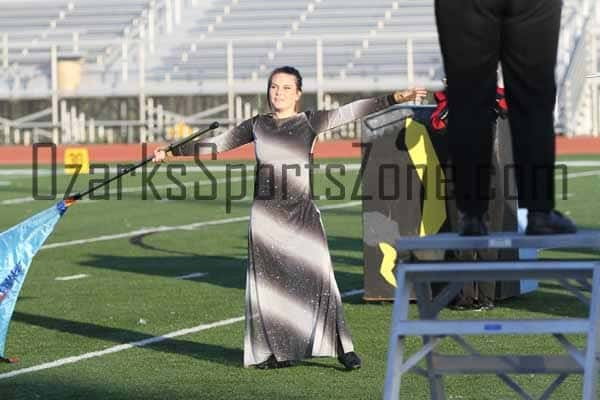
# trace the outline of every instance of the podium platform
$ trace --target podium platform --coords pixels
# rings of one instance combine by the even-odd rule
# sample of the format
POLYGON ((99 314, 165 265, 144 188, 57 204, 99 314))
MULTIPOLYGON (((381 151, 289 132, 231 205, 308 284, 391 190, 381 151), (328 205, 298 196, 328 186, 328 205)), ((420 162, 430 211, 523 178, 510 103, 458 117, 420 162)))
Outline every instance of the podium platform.
MULTIPOLYGON (((449 374, 495 374, 523 399, 534 399, 509 374, 558 374, 539 399, 548 399, 569 374, 583 374, 583 400, 598 400, 598 380, 600 349, 600 260, 556 260, 455 263, 443 262, 399 263, 396 268, 397 284, 392 320, 384 394, 384 399, 410 399, 410 393, 401 398, 401 377, 410 371, 428 378, 431 400, 446 399, 442 376, 449 374), (555 280, 590 308, 588 318, 567 318, 524 320, 437 320, 438 314, 453 298, 463 286, 463 282, 475 280, 487 281, 517 279, 555 280), (468 343, 466 337, 470 335, 548 334, 553 336, 565 349, 567 355, 482 355, 468 343), (445 339, 454 340, 468 355, 444 355, 434 350, 445 339), (405 341, 408 336, 422 336, 424 345, 408 358, 405 354, 405 341), (410 285, 415 288, 420 319, 410 321, 408 317, 410 285), (587 334, 585 349, 579 349, 567 339, 566 334, 587 334), (430 282, 448 282, 447 286, 432 300, 429 294, 430 282), (417 365, 425 359, 425 369, 417 365)), ((499 233, 478 237, 461 237, 456 234, 441 234, 418 238, 402 238, 396 242, 397 251, 432 249, 446 250, 475 249, 600 249, 600 231, 581 231, 576 234, 544 236, 527 236, 516 233, 499 233)))

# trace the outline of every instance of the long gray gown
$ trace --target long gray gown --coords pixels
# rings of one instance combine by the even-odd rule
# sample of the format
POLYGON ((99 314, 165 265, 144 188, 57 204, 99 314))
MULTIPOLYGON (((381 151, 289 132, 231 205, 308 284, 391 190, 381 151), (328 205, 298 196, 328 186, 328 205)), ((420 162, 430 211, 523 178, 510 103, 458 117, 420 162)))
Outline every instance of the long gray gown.
MULTIPOLYGON (((321 356, 336 356, 353 350, 351 335, 344 319, 340 294, 334 275, 326 237, 319 211, 311 198, 310 169, 312 147, 318 134, 388 107, 393 103, 393 96, 387 96, 355 101, 335 110, 300 113, 290 118, 276 120, 271 114, 259 115, 242 123, 228 132, 199 142, 214 144, 217 152, 223 152, 254 141, 257 164, 254 199, 251 209, 248 243, 248 264, 246 281, 244 363, 246 367, 264 362, 273 354, 279 362, 321 356)), ((174 155, 194 155, 195 144, 189 143, 174 155)))

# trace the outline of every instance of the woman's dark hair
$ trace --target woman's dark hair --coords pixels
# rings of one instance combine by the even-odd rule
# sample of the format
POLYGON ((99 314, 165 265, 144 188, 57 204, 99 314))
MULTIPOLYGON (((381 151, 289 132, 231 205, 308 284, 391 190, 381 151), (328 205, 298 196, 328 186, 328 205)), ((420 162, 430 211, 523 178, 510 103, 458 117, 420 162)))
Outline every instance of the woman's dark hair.
POLYGON ((279 73, 283 73, 291 75, 295 77, 297 89, 302 92, 302 84, 303 80, 301 75, 299 71, 295 68, 290 66, 283 66, 275 69, 271 72, 268 79, 267 92, 267 101, 270 109, 272 109, 272 106, 269 94, 270 89, 272 82, 274 76, 279 73))

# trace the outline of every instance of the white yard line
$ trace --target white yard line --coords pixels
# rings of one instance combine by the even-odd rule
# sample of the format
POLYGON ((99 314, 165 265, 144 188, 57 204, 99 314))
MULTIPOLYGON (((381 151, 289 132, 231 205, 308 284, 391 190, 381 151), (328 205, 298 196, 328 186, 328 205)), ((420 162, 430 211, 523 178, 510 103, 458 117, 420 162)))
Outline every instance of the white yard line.
MULTIPOLYGON (((4 169, 0 168, 0 176, 13 179, 22 177, 31 178, 33 174, 32 168, 20 168, 4 169)), ((600 161, 596 160, 570 160, 566 161, 557 161, 555 165, 564 165, 568 167, 600 167, 600 161)), ((227 171, 227 165, 204 165, 211 172, 223 172, 227 171)), ((38 168, 38 177, 51 176, 51 169, 47 168, 38 168)), ((254 171, 255 163, 235 163, 233 162, 228 165, 245 165, 248 172, 254 171)), ((356 170, 360 168, 360 163, 351 163, 349 164, 344 164, 345 168, 349 170, 356 170)), ((201 167, 186 165, 186 172, 202 172, 201 167)), ((56 172, 56 176, 66 176, 63 168, 59 167, 56 172)), ((167 173, 167 168, 159 168, 155 173, 162 174, 167 173)), ((105 169, 97 169, 93 175, 105 174, 105 169)), ((116 174, 118 170, 114 167, 110 167, 108 171, 111 174, 116 174)), ((314 164, 324 166, 331 163, 326 161, 322 163, 316 160, 314 164)), ((148 171, 152 172, 152 168, 148 168, 148 171)), ((232 171, 238 171, 234 168, 231 168, 232 171)), ((137 176, 142 172, 136 172, 137 176)), ((317 170, 324 170, 324 167, 317 170)))
MULTIPOLYGON (((102 350, 83 354, 76 356, 68 357, 26 368, 16 370, 0 374, 0 380, 3 380, 22 375, 59 367, 70 364, 78 363, 78 362, 111 354, 134 348, 138 348, 161 342, 178 337, 192 334, 211 329, 233 324, 244 320, 244 316, 240 316, 211 323, 199 325, 194 327, 171 332, 161 336, 152 337, 142 340, 123 344, 115 346, 102 350)), ((365 290, 355 289, 341 294, 342 297, 347 297, 362 294, 365 290)))
POLYGON ((0 201, 1 206, 2 205, 7 205, 20 204, 28 202, 31 202, 35 200, 33 197, 29 196, 26 197, 14 198, 0 201))
POLYGON ((565 165, 568 167, 599 167, 600 165, 600 161, 594 160, 573 160, 569 161, 560 161, 556 162, 556 165, 565 165))
MULTIPOLYGON (((119 239, 148 234, 152 233, 167 232, 179 230, 193 230, 207 226, 218 225, 248 221, 250 217, 248 216, 239 217, 208 221, 204 221, 185 225, 167 226, 151 227, 123 233, 110 235, 106 235, 83 239, 60 242, 44 245, 40 250, 71 246, 110 240, 119 239)), ((320 207, 322 211, 356 206, 361 204, 360 200, 351 202, 320 207)))
MULTIPOLYGON (((32 196, 0 200, 0 205, 16 205, 36 201, 32 196)), ((108 191, 110 196, 115 196, 121 193, 135 193, 143 191, 145 186, 137 186, 133 187, 126 187, 119 190, 108 191)), ((591 171, 568 173, 567 178, 575 178, 600 175, 600 169, 591 171)), ((197 184, 200 186, 207 186, 213 183, 209 180, 202 180, 203 181, 180 182, 186 187, 192 187, 197 184)), ((600 165, 600 161, 596 163, 591 161, 586 162, 591 165, 578 165, 584 163, 582 160, 562 163, 568 166, 577 163, 577 167, 584 166, 595 166, 600 165)), ((156 190, 171 189, 181 189, 177 184, 164 184, 162 185, 154 185, 156 190)), ((360 164, 344 164, 347 171, 360 170, 360 164)), ((249 168, 246 179, 253 180, 254 176, 253 173, 250 173, 253 168, 249 168)), ((232 177, 229 182, 242 182, 242 177, 232 177)), ((227 178, 221 178, 214 180, 218 184, 226 183, 227 178)), ((558 170, 555 175, 556 180, 564 179, 558 170)), ((323 173, 325 168, 315 169, 315 173, 323 173)), ((83 199, 81 203, 91 202, 89 199, 83 199)), ((232 170, 237 173, 239 170, 232 170)), ((57 197, 56 201, 60 200, 57 197)))
MULTIPOLYGON (((32 196, 27 196, 23 197, 9 199, 0 200, 0 205, 16 205, 36 201, 32 196)), ((109 191, 109 196, 115 196, 121 193, 135 193, 143 191, 145 186, 135 186, 133 187, 126 187, 119 190, 113 190, 109 191)), ((180 182, 184 187, 194 187, 195 185, 204 186, 212 185, 214 183, 209 180, 202 180, 198 181, 180 182)), ((162 185, 154 185, 155 190, 178 189, 181 188, 176 184, 164 184, 162 185)), ((251 183, 254 178, 254 165, 249 165, 247 171, 247 175, 246 179, 251 183)), ((352 171, 360 169, 360 164, 343 164, 347 171, 352 171)), ((225 166, 208 167, 210 172, 220 172, 225 171, 225 166)), ((186 172, 199 172, 202 170, 198 167, 189 167, 186 172)), ((213 181, 217 184, 222 184, 227 182, 227 178, 220 178, 213 181)), ((239 177, 231 177, 228 182, 241 182, 243 178, 239 177)), ((325 173, 325 168, 315 169, 315 173, 325 173)), ((236 175, 240 172, 238 169, 231 169, 236 175)), ((80 201, 83 202, 91 202, 88 198, 80 201)), ((150 189, 147 185, 146 190, 150 189)), ((59 201, 58 197, 55 201, 59 201)))
POLYGON ((79 274, 77 275, 68 276, 62 277, 56 277, 55 280, 58 281, 66 281, 82 279, 87 277, 90 275, 84 274, 79 274))
MULTIPOLYGON (((34 197, 29 196, 25 197, 9 199, 0 201, 0 205, 7 205, 20 204, 35 201, 34 197)), ((138 186, 134 187, 127 187, 120 190, 115 190, 109 191, 109 196, 116 196, 120 193, 132 193, 141 192, 144 188, 143 186, 138 186)), ((202 181, 198 181, 182 182, 182 185, 186 187, 194 187, 195 185, 202 186, 207 186, 213 183, 207 179, 202 181)), ((165 184, 163 185, 154 185, 155 190, 170 189, 179 189, 179 186, 175 184, 165 184)), ((227 178, 221 178, 214 181, 217 184, 227 183, 227 178)), ((229 182, 238 182, 243 181, 241 177, 230 178, 229 182)), ((79 201, 82 203, 94 202, 99 200, 91 200, 87 198, 79 201)), ((56 202, 60 201, 57 197, 56 202)), ((150 191, 149 187, 146 188, 150 191)))
POLYGON ((232 324, 243 320, 244 316, 223 320, 208 324, 199 325, 195 327, 172 332, 161 336, 153 337, 138 341, 115 346, 102 350, 65 358, 46 363, 1 374, 0 379, 1 380, 29 373, 45 370, 79 362, 85 360, 115 353, 130 349, 136 347, 142 347, 167 340, 172 338, 195 333, 209 329, 232 324))
MULTIPOLYGON (((239 172, 240 169, 232 166, 244 165, 248 173, 254 172, 255 167, 254 163, 247 164, 242 162, 238 163, 234 162, 224 165, 205 165, 206 169, 211 172, 226 172, 229 164, 232 172, 239 172)), ((32 168, 8 169, 0 169, 0 176, 13 178, 26 177, 32 177, 33 173, 32 168)), ((38 168, 38 177, 51 176, 51 169, 47 168, 38 168)), ((194 166, 186 165, 185 169, 186 173, 194 172, 202 172, 203 169, 195 165, 194 166)), ((355 170, 361 167, 359 163, 343 164, 347 170, 355 170)), ((330 162, 320 163, 318 159, 314 164, 322 167, 314 170, 324 172, 326 164, 334 164, 330 162)), ((156 170, 156 174, 163 174, 167 173, 169 164, 166 164, 167 168, 160 168, 156 170)), ((91 176, 104 174, 106 170, 97 168, 91 176)), ((57 168, 56 176, 66 176, 63 168, 57 168)), ((119 171, 114 167, 110 167, 107 172, 114 175, 119 171)), ((174 167, 171 171, 177 173, 181 170, 174 167)), ((135 176, 140 176, 142 171, 138 169, 135 176)), ((151 167, 147 169, 149 174, 153 172, 151 167)), ((600 166, 600 162, 596 165, 600 166)))
MULTIPOLYGON (((32 168, 20 168, 4 169, 0 168, 0 176, 8 178, 32 177, 33 173, 32 168)), ((600 167, 600 160, 568 160, 566 161, 557 161, 555 165, 564 165, 568 167, 600 167)), ((211 172, 223 172, 227 171, 227 165, 204 165, 211 172)), ((254 171, 255 163, 238 163, 232 162, 228 165, 245 165, 248 172, 254 171)), ((47 168, 38 168, 38 176, 42 177, 51 175, 51 169, 47 168)), ((186 165, 186 172, 202 172, 201 168, 195 165, 186 165)), ((347 170, 356 170, 360 168, 360 163, 343 164, 347 170)), ((316 171, 324 170, 323 166, 331 163, 327 161, 321 162, 317 158, 314 165, 321 165, 321 168, 316 171)), ((62 167, 57 167, 56 176, 66 176, 62 167)), ((167 168, 160 168, 155 172, 158 174, 163 174, 167 173, 167 168)), ((108 171, 111 174, 116 174, 118 170, 114 167, 110 167, 108 171)), ((95 175, 105 174, 105 169, 97 169, 95 175)), ((231 168, 232 171, 237 171, 237 168, 231 168)), ((152 168, 148 168, 147 171, 152 171, 152 168)), ((142 173, 137 171, 136 176, 142 173)), ((169 164, 164 164, 168 167, 169 164)))
MULTIPOLYGON (((583 177, 600 175, 600 170, 591 170, 593 171, 589 171, 574 173, 568 173, 567 175, 567 179, 583 177)), ((556 171, 555 175, 555 179, 558 180, 562 179, 562 174, 558 171, 556 171)))
MULTIPOLYGON (((15 169, 0 169, 0 176, 21 177, 33 177, 33 168, 17 168, 15 169)), ((225 165, 204 166, 211 172, 225 172, 227 169, 225 165)), ((38 176, 51 176, 51 168, 38 168, 37 172, 38 176)), ((186 172, 202 172, 201 167, 186 165, 186 172)), ((62 167, 57 165, 56 176, 67 176, 62 167)), ((105 173, 105 169, 97 168, 91 176, 96 175, 100 175, 105 173)), ((117 167, 109 167, 108 173, 115 174, 121 170, 117 171, 117 167)), ((158 168, 155 173, 167 173, 168 168, 158 168)), ((253 169, 255 164, 250 164, 238 163, 245 165, 249 169, 253 169)), ((147 168, 148 173, 152 173, 153 166, 147 168)), ((136 171, 136 175, 141 175, 141 169, 136 171)), ((238 164, 232 163, 230 165, 236 165, 238 164)), ((235 167, 231 169, 235 171, 235 167)), ((167 166, 170 164, 164 164, 167 166)))
POLYGON ((196 272, 198 273, 193 273, 176 277, 175 279, 183 280, 187 279, 191 279, 196 278, 203 277, 209 274, 201 272, 196 272))
POLYGON ((49 244, 43 246, 41 250, 63 247, 85 244, 103 241, 125 238, 159 232, 168 232, 178 230, 192 230, 206 226, 219 225, 244 221, 249 220, 248 215, 243 217, 232 218, 210 221, 205 221, 191 224, 172 226, 164 226, 145 228, 133 231, 110 235, 106 235, 89 238, 49 244))

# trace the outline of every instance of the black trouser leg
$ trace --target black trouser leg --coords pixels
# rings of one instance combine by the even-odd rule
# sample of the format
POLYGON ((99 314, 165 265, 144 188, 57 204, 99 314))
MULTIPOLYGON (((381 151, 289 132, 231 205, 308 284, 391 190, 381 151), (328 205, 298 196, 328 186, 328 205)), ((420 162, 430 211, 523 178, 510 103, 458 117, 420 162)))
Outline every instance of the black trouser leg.
POLYGON ((555 72, 561 13, 561 0, 508 0, 506 14, 502 27, 501 59, 506 89, 515 160, 518 167, 518 180, 519 206, 531 210, 548 211, 554 208, 554 187, 555 137, 553 115, 556 95, 555 72))
POLYGON ((492 108, 494 104, 497 81, 496 73, 500 55, 501 21, 496 15, 502 0, 436 0, 435 5, 436 18, 448 84, 449 121, 448 129, 450 152, 455 170, 456 200, 459 209, 471 215, 482 215, 487 208, 490 177, 493 124, 492 108))

